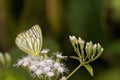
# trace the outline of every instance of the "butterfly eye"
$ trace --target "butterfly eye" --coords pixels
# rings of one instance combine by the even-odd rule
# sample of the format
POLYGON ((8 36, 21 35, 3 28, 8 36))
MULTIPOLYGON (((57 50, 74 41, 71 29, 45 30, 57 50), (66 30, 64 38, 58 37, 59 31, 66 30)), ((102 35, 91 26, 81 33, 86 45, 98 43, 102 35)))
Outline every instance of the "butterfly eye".
POLYGON ((42 34, 41 29, 39 25, 36 25, 34 26, 28 30, 23 32, 19 34, 18 35, 16 38, 15 42, 18 47, 23 51, 28 54, 34 56, 38 56, 41 50, 42 46, 42 34))

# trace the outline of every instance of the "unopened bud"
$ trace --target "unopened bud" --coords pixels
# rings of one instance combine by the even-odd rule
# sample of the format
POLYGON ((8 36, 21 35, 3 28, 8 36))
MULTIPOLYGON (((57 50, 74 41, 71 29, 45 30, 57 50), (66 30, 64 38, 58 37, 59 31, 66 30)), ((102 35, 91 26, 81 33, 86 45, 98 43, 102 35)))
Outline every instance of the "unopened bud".
POLYGON ((9 54, 9 53, 5 53, 5 58, 7 66, 8 64, 9 66, 11 62, 11 58, 9 54))
POLYGON ((3 66, 5 65, 5 60, 3 55, 0 51, 0 65, 3 66))
POLYGON ((83 40, 79 37, 78 39, 78 43, 79 43, 81 49, 85 48, 84 47, 85 41, 83 40))
POLYGON ((74 36, 69 36, 70 42, 71 40, 72 45, 78 44, 77 38, 74 36))
POLYGON ((95 43, 93 46, 93 54, 96 54, 96 50, 97 46, 95 43))
POLYGON ((94 58, 93 60, 96 60, 99 56, 100 58, 100 56, 102 53, 104 49, 103 49, 99 43, 97 45, 97 54, 94 58))
POLYGON ((90 41, 91 42, 87 42, 85 47, 86 51, 87 54, 91 54, 92 50, 92 45, 94 44, 90 41))

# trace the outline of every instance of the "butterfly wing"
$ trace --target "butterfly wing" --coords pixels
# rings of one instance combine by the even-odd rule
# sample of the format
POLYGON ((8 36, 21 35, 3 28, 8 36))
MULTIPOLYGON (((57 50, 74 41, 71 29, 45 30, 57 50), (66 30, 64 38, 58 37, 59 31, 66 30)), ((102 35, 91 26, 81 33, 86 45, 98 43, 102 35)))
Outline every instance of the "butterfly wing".
POLYGON ((41 50, 42 46, 42 36, 41 27, 40 29, 39 25, 36 25, 34 26, 28 30, 23 32, 19 34, 18 35, 16 38, 15 42, 18 47, 23 51, 33 56, 38 56, 41 50))

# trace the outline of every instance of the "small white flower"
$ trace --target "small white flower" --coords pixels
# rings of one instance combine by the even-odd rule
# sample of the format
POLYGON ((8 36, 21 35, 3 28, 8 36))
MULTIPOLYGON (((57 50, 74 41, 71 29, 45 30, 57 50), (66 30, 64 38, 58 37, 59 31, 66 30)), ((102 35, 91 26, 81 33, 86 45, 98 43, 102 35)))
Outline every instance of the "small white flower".
POLYGON ((67 58, 67 56, 62 56, 62 54, 58 52, 56 55, 56 57, 62 59, 67 58))
POLYGON ((50 71, 52 69, 49 67, 45 67, 44 70, 45 73, 50 71))
POLYGON ((65 71, 63 67, 59 67, 58 70, 61 74, 62 73, 65 71))
POLYGON ((49 65, 50 66, 51 64, 52 66, 54 61, 50 59, 49 59, 45 61, 47 65, 49 65))
POLYGON ((25 67, 29 65, 29 63, 28 62, 24 62, 23 65, 25 67))
POLYGON ((38 63, 40 62, 38 60, 34 60, 30 62, 32 64, 30 65, 35 65, 37 67, 40 65, 38 63))
POLYGON ((19 60, 19 63, 18 61, 17 66, 23 65, 24 61, 23 60, 19 60))
POLYGON ((60 67, 60 63, 55 63, 54 66, 55 70, 56 69, 60 67))
POLYGON ((44 72, 40 69, 39 69, 34 73, 38 76, 39 76, 44 72))
POLYGON ((28 62, 31 61, 31 57, 30 56, 26 56, 28 57, 23 58, 24 62, 28 62))
POLYGON ((36 71, 38 68, 34 65, 32 65, 29 67, 31 71, 36 71))
POLYGON ((65 76, 64 76, 59 80, 67 80, 65 76))
POLYGON ((54 76, 54 72, 49 72, 45 74, 49 77, 49 78, 54 76))
POLYGON ((64 57, 60 54, 55 55, 58 57, 56 58, 62 58, 64 57))
POLYGON ((42 61, 38 63, 40 67, 41 66, 43 67, 46 66, 45 62, 43 61, 42 61))
POLYGON ((45 54, 43 53, 48 53, 49 51, 49 49, 44 49, 39 53, 45 54))

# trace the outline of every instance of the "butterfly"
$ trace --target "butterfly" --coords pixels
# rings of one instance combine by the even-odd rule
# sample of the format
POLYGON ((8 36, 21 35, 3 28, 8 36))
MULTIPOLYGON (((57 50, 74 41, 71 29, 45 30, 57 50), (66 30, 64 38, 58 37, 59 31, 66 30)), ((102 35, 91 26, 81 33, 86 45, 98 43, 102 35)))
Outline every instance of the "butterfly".
POLYGON ((28 54, 34 56, 34 57, 39 55, 40 52, 42 47, 42 33, 41 29, 39 25, 34 25, 33 27, 25 31, 24 31, 17 35, 16 39, 15 40, 16 45, 23 51, 28 54))

